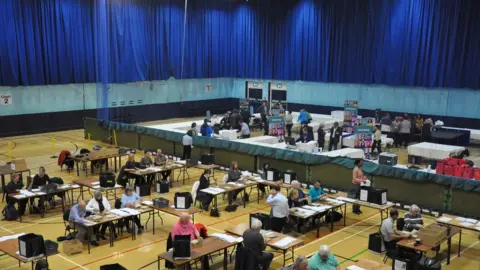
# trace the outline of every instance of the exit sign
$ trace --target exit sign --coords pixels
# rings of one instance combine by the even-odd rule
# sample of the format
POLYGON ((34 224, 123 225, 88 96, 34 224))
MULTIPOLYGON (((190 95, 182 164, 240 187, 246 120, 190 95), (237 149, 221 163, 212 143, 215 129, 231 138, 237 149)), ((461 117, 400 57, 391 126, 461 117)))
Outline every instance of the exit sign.
POLYGON ((282 88, 282 84, 277 84, 277 88, 282 88))
POLYGON ((253 83, 253 86, 256 87, 258 86, 258 83, 253 83))

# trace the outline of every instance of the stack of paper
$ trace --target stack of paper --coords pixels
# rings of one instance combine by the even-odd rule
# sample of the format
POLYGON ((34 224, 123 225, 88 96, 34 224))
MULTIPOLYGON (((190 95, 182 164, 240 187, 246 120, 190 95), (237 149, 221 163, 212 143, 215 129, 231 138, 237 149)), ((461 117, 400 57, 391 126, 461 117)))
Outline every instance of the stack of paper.
POLYGON ((474 224, 467 222, 462 222, 458 224, 466 227, 470 227, 474 225, 474 224))
POLYGON ((345 269, 348 270, 364 270, 366 269, 353 265, 351 266, 349 266, 345 269))
POLYGON ((296 241, 296 239, 292 237, 287 236, 287 237, 284 238, 274 243, 273 245, 279 247, 286 247, 291 243, 295 241, 296 241))
POLYGON ((19 233, 19 234, 4 236, 0 237, 0 242, 7 241, 7 240, 16 239, 21 236, 25 234, 26 233, 19 233))
POLYGON ((456 220, 460 222, 465 222, 466 220, 466 218, 462 217, 458 217, 454 220, 456 220))
POLYGON ((473 223, 474 224, 478 222, 479 221, 475 219, 471 219, 469 218, 465 220, 467 221, 465 222, 473 223))
POLYGON ((330 206, 324 206, 326 205, 318 206, 314 206, 306 205, 301 208, 303 208, 318 212, 323 212, 327 210, 333 208, 330 206))
MULTIPOLYGON (((27 190, 20 190, 20 194, 26 196, 30 197, 31 196, 35 196, 35 193, 31 192, 27 190)), ((40 191, 39 189, 38 191, 40 191)))
POLYGON ((230 235, 226 234, 218 233, 214 233, 210 235, 214 237, 215 237, 224 241, 231 243, 238 243, 243 242, 243 238, 241 237, 234 237, 230 235))
POLYGON ((354 202, 357 200, 353 199, 352 199, 344 197, 338 197, 335 199, 347 202, 354 202))
POLYGON ((130 215, 139 215, 140 213, 139 211, 131 208, 124 208, 120 209, 120 210, 125 212, 129 214, 130 215))
POLYGON ((344 203, 343 202, 339 200, 330 198, 326 198, 325 200, 331 203, 340 204, 344 203))
POLYGON ((442 217, 437 220, 440 222, 442 222, 447 223, 453 219, 446 217, 442 217))
POLYGON ((74 184, 73 183, 72 188, 78 188, 81 187, 77 184, 74 184))
POLYGON ((149 205, 153 205, 153 201, 143 201, 144 204, 149 205))

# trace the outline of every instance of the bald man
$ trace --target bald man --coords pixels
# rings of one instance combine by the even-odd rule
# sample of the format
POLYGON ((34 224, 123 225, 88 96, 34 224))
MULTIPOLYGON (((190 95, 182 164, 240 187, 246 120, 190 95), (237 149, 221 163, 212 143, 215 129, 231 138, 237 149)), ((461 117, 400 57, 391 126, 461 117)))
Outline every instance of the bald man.
MULTIPOLYGON (((85 218, 86 214, 86 205, 85 201, 79 199, 78 203, 71 208, 69 218, 70 226, 76 229, 77 231, 76 239, 83 241, 85 240, 85 235, 88 234, 88 228, 82 225, 88 222, 85 218)), ((94 246, 98 246, 98 244, 95 240, 93 234, 88 236, 89 238, 90 244, 94 246)))
POLYGON ((172 239, 174 239, 176 235, 189 235, 191 236, 191 240, 197 239, 201 239, 201 237, 198 231, 191 222, 188 213, 183 212, 180 216, 179 220, 174 226, 171 235, 172 235, 172 239))

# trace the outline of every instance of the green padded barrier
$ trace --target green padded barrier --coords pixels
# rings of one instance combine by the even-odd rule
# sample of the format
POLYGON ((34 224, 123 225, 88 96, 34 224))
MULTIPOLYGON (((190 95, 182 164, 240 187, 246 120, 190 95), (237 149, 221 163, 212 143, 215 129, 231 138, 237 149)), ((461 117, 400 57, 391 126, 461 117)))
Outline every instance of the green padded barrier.
POLYGON ((337 189, 346 191, 350 189, 352 184, 352 173, 353 173, 352 169, 343 167, 344 166, 333 164, 325 164, 321 165, 310 165, 311 173, 311 183, 316 181, 320 181, 324 186, 332 187, 337 189))
POLYGON ((237 161, 240 169, 243 170, 248 170, 253 171, 254 169, 255 161, 255 157, 252 155, 250 155, 243 153, 229 151, 222 149, 214 149, 213 153, 214 153, 215 164, 217 164, 224 167, 230 167, 232 161, 237 161))
POLYGON ((470 192, 457 189, 452 189, 451 194, 452 194, 451 203, 451 212, 459 215, 463 215, 471 217, 480 218, 480 208, 478 204, 480 201, 480 193, 476 192, 470 192))
POLYGON ((174 155, 174 143, 157 137, 146 135, 140 135, 140 148, 146 150, 146 149, 151 150, 162 149, 162 152, 167 155, 174 155))
POLYGON ((277 169, 281 171, 292 170, 296 172, 298 180, 302 182, 308 182, 307 176, 307 172, 308 166, 305 164, 298 163, 287 161, 275 159, 268 157, 259 156, 258 159, 258 168, 263 168, 263 164, 265 163, 269 163, 271 167, 277 169))
POLYGON ((395 178, 380 176, 375 176, 372 180, 376 188, 383 188, 388 189, 388 199, 389 201, 410 203, 419 205, 419 206, 431 208, 439 210, 444 210, 445 196, 445 191, 449 187, 431 183, 407 181, 395 178))
MULTIPOLYGON (((200 159, 201 155, 204 153, 210 153, 210 148, 208 148, 195 146, 192 148, 191 157, 200 159)), ((177 154, 177 156, 183 156, 183 147, 181 144, 177 144, 177 148, 178 147, 180 151, 179 150, 180 155, 177 154)))
POLYGON ((139 134, 132 132, 117 131, 116 133, 118 146, 129 148, 138 149, 140 148, 139 143, 139 134))
POLYGON ((107 128, 99 127, 96 119, 89 118, 85 118, 84 122, 85 128, 85 138, 87 138, 89 132, 91 140, 101 141, 104 142, 111 143, 111 141, 106 139, 111 138, 110 132, 107 128))

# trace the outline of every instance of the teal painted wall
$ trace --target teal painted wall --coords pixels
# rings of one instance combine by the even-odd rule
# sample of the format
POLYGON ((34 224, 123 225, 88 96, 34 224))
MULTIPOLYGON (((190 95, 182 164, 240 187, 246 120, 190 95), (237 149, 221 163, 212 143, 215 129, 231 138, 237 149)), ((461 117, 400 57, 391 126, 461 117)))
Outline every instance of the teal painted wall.
MULTIPOLYGON (((380 108, 385 111, 394 111, 458 117, 480 118, 480 91, 469 89, 424 88, 394 87, 382 85, 339 84, 296 81, 272 81, 287 84, 288 91, 287 100, 293 103, 343 107, 344 99, 357 99, 361 109, 373 109, 380 108)), ((268 96, 268 80, 262 79, 241 79, 227 78, 176 80, 174 78, 164 81, 143 82, 123 84, 110 84, 108 104, 112 107, 146 104, 159 104, 173 102, 204 100, 233 97, 238 98, 245 98, 245 81, 264 81, 264 97, 268 96), (205 89, 206 84, 212 84, 212 91, 207 93, 205 89)), ((12 94, 13 104, 6 106, 0 106, 0 115, 13 115, 91 109, 97 108, 97 93, 95 84, 73 84, 69 85, 34 86, 24 87, 0 87, 0 94, 12 94)))

